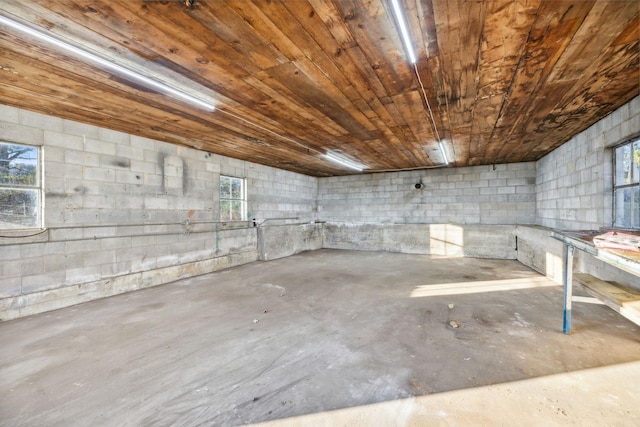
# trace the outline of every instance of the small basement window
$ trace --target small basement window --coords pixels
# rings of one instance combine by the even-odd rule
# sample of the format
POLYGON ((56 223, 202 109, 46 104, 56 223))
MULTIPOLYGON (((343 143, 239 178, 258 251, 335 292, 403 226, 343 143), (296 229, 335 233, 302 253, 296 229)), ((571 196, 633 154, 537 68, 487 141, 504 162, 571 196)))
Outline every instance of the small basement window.
POLYGON ((246 183, 245 179, 234 177, 224 176, 220 176, 220 221, 245 221, 247 216, 246 199, 246 183))
POLYGON ((636 139, 625 143, 615 148, 614 153, 614 216, 615 214, 614 223, 615 227, 640 229, 640 139, 636 139))
POLYGON ((31 146, 0 141, 0 229, 17 229, 42 228, 42 209, 41 166, 40 151, 39 147, 31 146))

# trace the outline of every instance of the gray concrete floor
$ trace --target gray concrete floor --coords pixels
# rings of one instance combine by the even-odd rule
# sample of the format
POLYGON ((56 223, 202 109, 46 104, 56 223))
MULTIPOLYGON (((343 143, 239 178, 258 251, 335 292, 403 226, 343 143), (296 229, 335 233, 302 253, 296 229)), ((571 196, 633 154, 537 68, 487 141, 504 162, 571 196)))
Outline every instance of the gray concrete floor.
POLYGON ((575 304, 573 335, 567 336, 561 333, 562 290, 516 261, 440 258, 415 255, 319 250, 279 260, 248 265, 27 318, 0 323, 0 426, 126 426, 199 426, 259 423, 278 425, 640 425, 640 328, 602 305, 575 304))

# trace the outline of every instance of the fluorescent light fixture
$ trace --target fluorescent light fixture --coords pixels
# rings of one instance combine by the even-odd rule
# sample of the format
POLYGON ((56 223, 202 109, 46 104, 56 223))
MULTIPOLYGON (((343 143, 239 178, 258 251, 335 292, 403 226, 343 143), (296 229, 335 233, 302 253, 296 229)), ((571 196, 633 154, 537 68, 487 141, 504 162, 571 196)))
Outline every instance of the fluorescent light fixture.
POLYGON ((446 165, 450 164, 449 163, 442 141, 441 140, 438 144, 444 160, 445 164, 446 165))
POLYGON ((417 61, 413 46, 412 40, 409 33, 408 27, 405 20, 403 11, 400 5, 400 0, 391 0, 397 24, 399 28, 401 37, 407 53, 409 60, 411 64, 415 64, 417 61))
POLYGON ((0 14, 0 24, 1 24, 71 53, 117 73, 130 78, 140 83, 149 88, 155 89, 172 97, 189 103, 209 111, 215 111, 215 105, 211 102, 201 99, 186 92, 187 89, 180 89, 168 84, 146 76, 119 64, 113 62, 95 54, 79 48, 57 38, 25 25, 12 20, 0 14))
POLYGON ((344 156, 331 151, 329 151, 322 156, 335 163, 354 170, 361 171, 364 169, 364 166, 347 158, 344 156))

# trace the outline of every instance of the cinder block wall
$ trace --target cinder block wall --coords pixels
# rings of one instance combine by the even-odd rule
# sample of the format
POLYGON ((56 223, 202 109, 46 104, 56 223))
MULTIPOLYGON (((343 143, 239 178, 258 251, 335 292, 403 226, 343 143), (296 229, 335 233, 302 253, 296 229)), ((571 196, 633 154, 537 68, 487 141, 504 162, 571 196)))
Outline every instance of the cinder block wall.
POLYGON ((318 179, 175 145, 0 105, 0 139, 4 141, 43 146, 45 208, 43 221, 47 231, 27 238, 23 232, 0 231, 0 321, 145 287, 252 261, 258 259, 257 230, 251 223, 219 223, 219 174, 247 178, 249 219, 298 218, 271 223, 303 222, 315 219, 318 179))
POLYGON ((343 249, 374 250, 438 255, 504 258, 515 259, 516 252, 515 228, 509 225, 535 223, 535 162, 526 163, 385 173, 357 176, 323 178, 319 179, 318 202, 318 218, 327 222, 323 229, 324 247, 343 249), (421 183, 423 188, 415 189, 415 183, 421 183))
POLYGON ((537 174, 536 197, 538 223, 544 226, 559 229, 595 229, 613 225, 612 203, 612 151, 610 147, 640 133, 640 96, 631 101, 585 130, 581 132, 537 162, 537 174))
POLYGON ((536 222, 535 211, 536 197, 535 193, 536 167, 535 162, 456 168, 435 169, 420 171, 385 173, 324 178, 319 179, 318 202, 318 214, 320 219, 329 222, 406 224, 413 223, 498 224, 532 224, 536 222), (421 189, 415 189, 414 185, 420 181, 425 186, 421 189))
POLYGON ((335 249, 381 251, 453 257, 463 257, 505 259, 516 259, 516 252, 515 225, 482 225, 474 224, 470 225, 450 224, 365 224, 325 223, 323 229, 323 247, 335 249))
MULTIPOLYGON (((7 231, 0 232, 0 316, 0 320, 35 313, 256 260, 276 258, 321 247, 348 246, 352 249, 386 250, 428 253, 440 250, 434 242, 444 245, 445 251, 475 256, 512 256, 518 237, 517 259, 558 280, 559 245, 548 236, 549 229, 597 228, 611 224, 611 160, 609 146, 640 132, 640 96, 535 163, 528 163, 349 176, 318 179, 186 148, 0 105, 0 139, 45 147, 45 233, 29 237, 7 231), (280 227, 262 230, 263 244, 258 248, 258 230, 249 223, 224 225, 218 222, 218 186, 220 173, 248 178, 249 217, 280 227), (471 252, 461 246, 459 238, 429 238, 435 225, 438 236, 451 234, 447 224, 461 224, 462 236, 476 236, 479 229, 495 234, 500 225, 513 225, 497 246, 474 245, 471 252), (294 225, 314 220, 329 221, 324 225, 294 225), (429 233, 415 233, 422 223, 429 227, 429 233), (414 189, 416 182, 424 183, 424 189, 414 189)), ((604 279, 625 282, 636 278, 621 277, 616 270, 583 256, 577 266, 604 279)))
MULTIPOLYGON (((640 134, 640 96, 631 101, 582 132, 537 162, 537 172, 536 199, 538 224, 548 229, 518 227, 519 251, 518 260, 559 282, 561 269, 559 265, 562 258, 562 245, 550 237, 549 229, 580 230, 597 230, 603 227, 610 227, 613 223, 612 170, 612 146, 640 134)), ((639 279, 579 251, 575 269, 609 281, 615 281, 640 289, 639 279)))

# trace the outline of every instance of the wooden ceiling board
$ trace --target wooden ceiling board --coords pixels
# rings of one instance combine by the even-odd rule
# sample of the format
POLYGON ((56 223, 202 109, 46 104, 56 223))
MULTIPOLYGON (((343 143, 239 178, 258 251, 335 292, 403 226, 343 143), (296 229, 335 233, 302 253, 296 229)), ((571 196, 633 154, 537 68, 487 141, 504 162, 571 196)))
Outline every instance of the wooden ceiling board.
MULTIPOLYGON (((428 113, 425 110, 422 115, 414 114, 408 117, 407 125, 410 132, 409 136, 413 141, 412 148, 419 163, 432 163, 424 150, 430 146, 438 145, 428 113)), ((393 97, 394 105, 398 105, 401 111, 411 110, 413 106, 422 104, 422 95, 417 91, 412 91, 405 94, 393 97)), ((410 139, 407 143, 412 142, 410 139)))
POLYGON ((372 1, 343 0, 336 3, 341 7, 343 18, 357 42, 358 47, 366 58, 367 64, 375 73, 385 89, 384 96, 394 96, 407 91, 416 89, 417 83, 414 78, 405 53, 390 11, 383 6, 385 3, 376 0, 372 1))
POLYGON ((508 102, 508 91, 514 79, 515 73, 520 62, 522 52, 525 46, 531 26, 536 16, 540 1, 515 2, 511 0, 490 1, 487 11, 477 76, 478 86, 476 98, 474 103, 470 147, 470 154, 469 165, 482 164, 487 144, 498 145, 502 143, 493 139, 493 134, 502 110, 508 102), (501 25, 507 21, 510 30, 505 32, 501 25))
POLYGON ((439 136, 452 154, 452 167, 536 160, 640 93, 639 2, 630 0, 401 0, 419 62, 414 66, 409 63, 393 16, 390 0, 198 0, 193 8, 178 0, 3 0, 0 13, 36 27, 137 70, 145 70, 186 85, 217 100, 217 111, 204 111, 150 89, 0 25, 0 103, 315 176, 353 174, 320 156, 328 150, 338 150, 368 166, 365 172, 439 167, 443 160, 437 146, 439 136))
POLYGON ((638 5, 627 3, 616 4, 612 3, 596 3, 585 18, 582 24, 572 37, 572 43, 565 49, 548 78, 549 83, 564 81, 570 81, 574 82, 584 75, 585 71, 594 64, 593 58, 597 58, 606 53, 606 49, 623 33, 630 23, 638 21, 638 5), (601 25, 604 21, 608 25, 601 25))
POLYGON ((583 80, 573 87, 587 85, 591 89, 585 92, 574 90, 568 90, 562 102, 536 123, 537 127, 527 136, 523 138, 521 145, 512 151, 510 155, 526 161, 540 155, 543 146, 546 150, 555 148, 564 142, 556 123, 564 123, 563 132, 567 129, 572 130, 574 134, 585 129, 591 125, 583 120, 586 114, 594 114, 602 118, 611 111, 618 108, 631 100, 633 96, 629 89, 640 83, 639 54, 640 46, 637 41, 624 45, 618 45, 610 49, 617 51, 606 56, 606 60, 602 62, 598 61, 591 75, 585 76, 583 80), (557 142, 552 146, 544 143, 543 139, 557 142), (613 80, 608 76, 617 76, 613 80), (601 95, 606 91, 607 96, 601 95))
MULTIPOLYGON (((78 111, 83 111, 86 117, 83 121, 100 126, 102 122, 118 123, 117 128, 132 134, 167 140, 166 135, 172 135, 168 142, 191 146, 216 152, 215 148, 223 148, 236 156, 260 155, 270 151, 284 155, 295 153, 299 156, 311 154, 299 146, 293 145, 280 147, 276 146, 265 148, 255 152, 255 145, 250 145, 250 150, 242 149, 243 145, 248 145, 246 139, 269 140, 273 135, 253 131, 248 134, 243 122, 227 117, 219 117, 215 119, 224 123, 224 128, 208 120, 204 120, 196 115, 190 115, 179 101, 173 101, 175 105, 174 115, 168 115, 159 108, 153 108, 157 103, 153 101, 153 95, 145 97, 145 102, 126 104, 132 107, 125 110, 113 103, 105 103, 103 108, 75 108, 79 106, 91 106, 95 99, 108 100, 116 90, 113 86, 108 93, 91 86, 92 80, 85 76, 96 75, 82 63, 78 63, 71 60, 56 63, 66 68, 70 78, 62 85, 44 84, 59 72, 52 66, 45 66, 44 57, 49 53, 45 50, 39 51, 35 50, 36 45, 25 45, 25 50, 40 58, 39 62, 35 57, 29 61, 38 62, 39 66, 23 70, 7 79, 6 83, 30 89, 31 97, 35 94, 40 94, 39 105, 43 107, 53 100, 63 100, 58 103, 53 102, 45 113, 51 114, 69 110, 69 118, 76 120, 83 117, 78 111), (99 110, 102 114, 92 115, 88 112, 99 110), (19 79, 27 81, 19 84, 19 79), (180 135, 188 135, 187 139, 180 135), (202 143, 206 139, 208 143, 202 143)), ((29 62, 16 54, 8 53, 2 57, 8 69, 19 68, 11 62, 12 57, 17 56, 16 64, 29 62)), ((120 84, 121 97, 130 95, 130 85, 120 84)), ((198 115, 203 114, 199 109, 190 109, 198 115)), ((110 75, 105 75, 105 79, 113 79, 110 75)), ((16 105, 15 99, 9 104, 16 105)), ((312 157, 317 157, 317 153, 313 153, 312 157)), ((253 161, 259 160, 257 156, 253 161)))
MULTIPOLYGON (((520 143, 520 139, 525 136, 524 132, 531 113, 539 108, 540 104, 546 100, 540 96, 540 91, 545 91, 545 84, 556 63, 570 42, 572 37, 581 25, 593 6, 593 2, 579 0, 571 2, 564 2, 554 3, 542 1, 539 6, 536 18, 529 33, 527 43, 522 55, 508 94, 508 102, 502 110, 494 132, 494 139, 500 143, 488 144, 484 153, 484 158, 492 158, 499 162, 501 153, 509 153, 520 143)), ((557 93, 551 93, 550 96, 557 96, 557 93)))
MULTIPOLYGON (((311 45, 316 53, 309 55, 307 60, 296 62, 302 71, 311 78, 317 75, 316 79, 328 79, 330 85, 341 92, 336 96, 343 97, 347 103, 351 103, 358 110, 358 114, 362 114, 369 119, 374 118, 375 114, 364 98, 369 90, 365 81, 355 69, 349 69, 352 63, 348 60, 347 55, 343 56, 344 50, 328 30, 312 7, 304 3, 294 2, 289 2, 284 4, 295 19, 299 21, 306 30, 313 41, 311 45)), ((371 132, 377 129, 373 124, 369 123, 366 129, 371 132)))
MULTIPOLYGON (((304 126, 318 128, 321 132, 317 134, 315 140, 321 142, 325 140, 333 140, 344 136, 347 132, 338 124, 328 120, 324 117, 319 117, 316 111, 303 105, 299 105, 299 102, 292 103, 288 88, 272 77, 269 73, 265 71, 257 74, 253 77, 247 79, 246 81, 270 96, 270 100, 266 103, 260 106, 271 110, 279 116, 283 116, 288 117, 287 122, 282 121, 291 125, 290 129, 298 129, 304 126)), ((283 127, 273 117, 269 121, 276 125, 283 127)))
POLYGON ((455 147, 455 158, 450 160, 457 166, 469 164, 472 125, 473 117, 473 106, 476 98, 478 81, 477 80, 483 32, 487 3, 479 1, 453 0, 433 0, 435 20, 439 24, 438 33, 439 52, 448 107, 449 124, 451 136, 451 142, 455 147))
POLYGON ((631 21, 627 27, 612 44, 613 46, 621 44, 625 44, 637 42, 639 38, 640 30, 640 19, 638 19, 636 14, 636 18, 631 21))
POLYGON ((585 129, 589 124, 584 122, 584 117, 590 113, 602 117, 630 100, 640 72, 640 57, 638 49, 638 39, 625 45, 615 44, 617 35, 628 26, 624 21, 628 23, 638 20, 637 6, 619 5, 615 8, 602 8, 595 5, 583 22, 581 29, 576 32, 576 37, 582 36, 586 40, 584 48, 593 52, 577 52, 567 48, 553 70, 565 70, 560 73, 550 74, 544 89, 540 91, 543 102, 537 104, 535 109, 529 112, 523 137, 498 159, 509 157, 524 161, 535 158, 542 153, 555 148, 567 140, 560 138, 549 138, 550 134, 557 133, 558 123, 563 123, 563 133, 568 131, 569 136, 585 129), (603 19, 618 23, 619 27, 614 33, 604 32, 597 38, 592 37, 594 23, 603 19), (565 56, 581 57, 586 56, 592 59, 589 64, 579 60, 568 62, 572 67, 563 66, 565 56), (607 99, 594 99, 605 90, 608 92, 607 99), (598 49, 593 49, 592 45, 599 45, 598 49))

